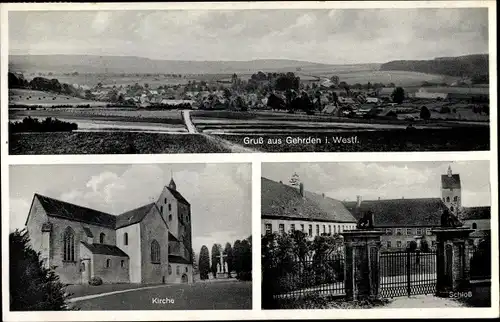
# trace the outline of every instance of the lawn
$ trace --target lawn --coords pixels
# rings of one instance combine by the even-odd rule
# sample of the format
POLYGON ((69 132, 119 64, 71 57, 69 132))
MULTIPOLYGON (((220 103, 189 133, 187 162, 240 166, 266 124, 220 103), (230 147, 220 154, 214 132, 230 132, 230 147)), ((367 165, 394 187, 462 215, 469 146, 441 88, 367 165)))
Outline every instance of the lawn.
POLYGON ((52 133, 14 133, 9 136, 9 153, 14 155, 31 154, 135 154, 180 153, 223 153, 230 152, 230 150, 201 135, 195 134, 171 134, 149 133, 127 132, 56 132, 52 133))
POLYGON ((108 103, 104 102, 93 101, 66 95, 47 92, 35 90, 19 89, 9 89, 9 104, 26 105, 56 106, 59 105, 83 105, 100 106, 104 106, 108 103))

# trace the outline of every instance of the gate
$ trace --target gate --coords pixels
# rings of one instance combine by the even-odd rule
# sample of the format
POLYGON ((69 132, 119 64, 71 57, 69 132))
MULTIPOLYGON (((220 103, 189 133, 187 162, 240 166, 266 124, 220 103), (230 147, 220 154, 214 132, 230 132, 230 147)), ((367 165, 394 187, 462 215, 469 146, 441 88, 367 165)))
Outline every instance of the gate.
POLYGON ((420 252, 400 251, 398 252, 381 252, 379 261, 380 271, 380 295, 383 297, 389 297, 408 296, 420 294, 430 294, 435 292, 437 279, 436 270, 436 263, 437 257, 436 252, 420 252))

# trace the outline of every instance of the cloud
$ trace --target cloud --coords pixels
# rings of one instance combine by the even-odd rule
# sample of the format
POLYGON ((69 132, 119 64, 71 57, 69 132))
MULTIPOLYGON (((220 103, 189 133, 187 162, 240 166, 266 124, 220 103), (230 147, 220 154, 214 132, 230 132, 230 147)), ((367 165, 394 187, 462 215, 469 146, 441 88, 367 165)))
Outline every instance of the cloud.
POLYGON ((13 198, 15 199, 10 199, 9 205, 10 211, 10 221, 9 225, 10 231, 14 231, 16 229, 23 229, 27 218, 29 213, 29 210, 31 203, 23 199, 13 198))
POLYGON ((488 51, 488 25, 487 8, 439 9, 372 9, 294 10, 196 10, 69 12, 9 12, 10 51, 18 53, 50 53, 132 55, 162 59, 231 60, 245 60, 257 58, 284 58, 333 63, 353 63, 384 62, 395 59, 430 59, 441 56, 484 52, 488 51))

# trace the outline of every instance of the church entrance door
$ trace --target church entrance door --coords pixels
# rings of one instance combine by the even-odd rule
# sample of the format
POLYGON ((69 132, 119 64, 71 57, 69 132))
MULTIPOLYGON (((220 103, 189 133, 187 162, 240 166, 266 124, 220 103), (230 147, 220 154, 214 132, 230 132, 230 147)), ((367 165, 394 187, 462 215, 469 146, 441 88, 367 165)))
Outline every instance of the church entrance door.
POLYGON ((80 270, 81 274, 82 284, 88 284, 90 279, 90 259, 84 259, 80 261, 80 270))
POLYGON ((181 282, 184 283, 188 283, 188 276, 185 274, 183 274, 181 278, 181 282))

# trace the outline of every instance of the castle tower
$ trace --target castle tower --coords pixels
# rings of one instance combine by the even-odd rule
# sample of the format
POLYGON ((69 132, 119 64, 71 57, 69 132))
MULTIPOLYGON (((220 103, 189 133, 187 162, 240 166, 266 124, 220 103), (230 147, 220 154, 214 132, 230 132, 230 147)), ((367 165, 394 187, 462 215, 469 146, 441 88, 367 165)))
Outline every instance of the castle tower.
POLYGON ((450 210, 453 214, 458 215, 459 211, 461 208, 461 183, 459 174, 453 174, 452 171, 451 166, 449 166, 446 174, 441 175, 441 189, 442 199, 444 203, 450 210))

